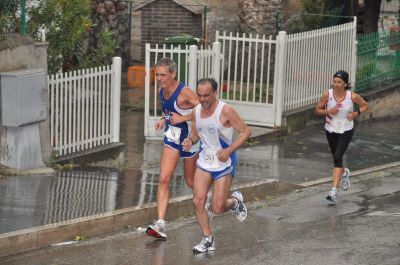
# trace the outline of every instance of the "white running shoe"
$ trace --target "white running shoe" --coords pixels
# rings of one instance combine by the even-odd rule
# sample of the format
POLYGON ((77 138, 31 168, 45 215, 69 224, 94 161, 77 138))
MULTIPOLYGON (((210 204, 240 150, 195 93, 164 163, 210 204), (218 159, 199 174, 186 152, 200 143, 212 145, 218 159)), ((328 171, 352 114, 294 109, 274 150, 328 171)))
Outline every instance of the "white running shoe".
POLYGON ((214 239, 212 236, 210 240, 209 237, 205 237, 203 236, 201 241, 196 245, 193 248, 193 252, 196 253, 202 253, 210 251, 214 251, 215 249, 215 244, 214 239))
POLYGON ((330 191, 328 193, 328 197, 327 195, 326 199, 334 203, 338 202, 337 201, 337 189, 333 187, 332 187, 330 191))
POLYGON ((212 202, 212 193, 210 192, 208 193, 207 194, 206 202, 205 206, 205 210, 206 209, 209 221, 211 221, 214 215, 214 213, 211 206, 212 202))
POLYGON ((349 178, 350 172, 348 168, 345 168, 343 173, 341 177, 341 185, 343 190, 346 191, 348 190, 350 186, 350 182, 349 178))
POLYGON ((165 239, 167 238, 166 233, 165 225, 162 223, 158 221, 154 221, 154 223, 153 225, 149 225, 146 231, 146 234, 153 237, 160 239, 165 239))
POLYGON ((243 196, 241 192, 237 191, 236 191, 232 193, 231 197, 237 200, 237 205, 236 207, 232 209, 236 218, 239 222, 243 222, 246 219, 247 215, 247 209, 243 202, 243 196))

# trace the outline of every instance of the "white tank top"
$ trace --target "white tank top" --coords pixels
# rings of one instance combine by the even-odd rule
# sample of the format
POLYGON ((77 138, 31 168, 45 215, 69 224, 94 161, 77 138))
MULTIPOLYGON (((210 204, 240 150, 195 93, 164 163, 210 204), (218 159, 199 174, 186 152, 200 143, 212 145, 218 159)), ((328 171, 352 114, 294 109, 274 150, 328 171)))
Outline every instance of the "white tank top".
POLYGON ((201 148, 197 162, 197 164, 199 167, 209 171, 218 171, 223 170, 230 166, 232 162, 230 157, 226 162, 219 161, 216 157, 216 151, 220 150, 229 146, 232 144, 233 128, 231 127, 225 127, 221 124, 220 120, 220 116, 222 109, 225 104, 221 101, 219 101, 217 108, 211 116, 206 118, 201 118, 201 104, 197 105, 195 111, 196 129, 197 127, 198 134, 201 139, 201 148))
POLYGON ((326 110, 330 109, 336 106, 340 108, 337 114, 331 115, 326 115, 325 129, 330 132, 341 133, 351 130, 354 126, 354 122, 347 119, 348 112, 353 112, 354 106, 351 96, 352 96, 351 90, 346 90, 346 94, 345 98, 341 101, 336 100, 333 94, 333 89, 328 89, 328 101, 325 107, 326 110))

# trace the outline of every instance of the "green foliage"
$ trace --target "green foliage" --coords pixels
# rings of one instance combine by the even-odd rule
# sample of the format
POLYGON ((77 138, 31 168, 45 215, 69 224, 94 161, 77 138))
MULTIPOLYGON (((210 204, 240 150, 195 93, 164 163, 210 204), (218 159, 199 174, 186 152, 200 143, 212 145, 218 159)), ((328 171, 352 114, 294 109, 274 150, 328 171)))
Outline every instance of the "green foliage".
POLYGON ((118 44, 116 39, 114 33, 108 30, 105 30, 100 33, 99 42, 98 44, 99 48, 91 51, 86 55, 84 56, 83 60, 80 65, 82 67, 91 67, 108 64, 111 64, 111 59, 115 54, 118 47, 118 44))
POLYGON ((337 25, 340 17, 340 8, 328 6, 325 6, 325 0, 301 0, 301 14, 288 23, 287 28, 288 33, 294 33, 307 31, 311 30, 320 29, 326 27, 337 25))
POLYGON ((5 33, 10 32, 16 32, 19 30, 20 22, 19 16, 15 15, 19 9, 20 4, 20 0, 0 0, 0 40, 6 39, 5 38, 5 33))
MULTIPOLYGON (((100 33, 96 49, 88 50, 87 46, 89 34, 95 28, 91 19, 92 11, 91 4, 96 1, 88 0, 42 0, 37 2, 37 5, 29 8, 27 11, 28 22, 27 27, 28 34, 38 41, 41 38, 40 33, 40 29, 46 29, 46 39, 49 44, 47 52, 48 54, 48 73, 52 74, 57 72, 61 69, 64 71, 68 71, 86 67, 90 67, 103 65, 111 63, 111 58, 115 55, 118 48, 117 40, 112 32, 104 28, 100 33)), ((0 40, 5 39, 5 33, 10 32, 18 32, 20 29, 20 11, 21 0, 0 0, 0 40)))
POLYGON ((28 24, 28 30, 32 36, 36 36, 40 28, 47 28, 46 40, 49 42, 48 53, 48 73, 55 73, 61 68, 65 71, 74 69, 78 64, 80 54, 76 52, 81 50, 79 47, 87 36, 92 24, 90 16, 91 14, 90 0, 42 0, 37 7, 33 7, 29 12, 31 18, 28 24))
POLYGON ((302 6, 302 10, 303 14, 301 16, 303 25, 309 30, 312 30, 331 26, 336 25, 340 12, 339 8, 332 8, 328 6, 326 7, 323 0, 301 0, 302 6))

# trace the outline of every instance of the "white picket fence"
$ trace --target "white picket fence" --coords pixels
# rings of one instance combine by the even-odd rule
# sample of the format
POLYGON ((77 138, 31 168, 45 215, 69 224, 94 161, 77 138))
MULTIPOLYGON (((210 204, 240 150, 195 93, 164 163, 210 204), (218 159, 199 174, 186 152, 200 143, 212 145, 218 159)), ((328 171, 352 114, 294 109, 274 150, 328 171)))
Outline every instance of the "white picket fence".
POLYGON ((119 141, 120 115, 121 75, 121 57, 114 57, 112 65, 104 66, 64 73, 60 73, 48 76, 48 80, 50 112, 50 136, 52 150, 56 156, 65 156, 74 153, 85 151, 100 146, 119 141))
POLYGON ((306 32, 288 35, 286 43, 283 86, 284 90, 283 95, 283 111, 289 111, 308 106, 316 103, 324 91, 331 87, 332 77, 337 70, 342 69, 349 72, 351 84, 355 84, 356 62, 356 17, 353 22, 327 28, 306 32))
MULTIPOLYGON (((219 94, 220 99, 231 104, 244 119, 247 124, 272 127, 281 127, 283 112, 295 111, 305 107, 309 107, 317 102, 323 91, 330 87, 333 73, 342 68, 350 73, 350 81, 354 84, 356 65, 356 22, 355 17, 353 22, 323 29, 288 35, 282 31, 273 39, 269 36, 229 34, 217 32, 212 52, 208 50, 198 52, 195 46, 186 47, 182 49, 167 49, 157 46, 153 49, 146 45, 146 73, 149 73, 150 65, 154 65, 161 55, 177 59, 176 54, 182 54, 186 55, 185 79, 180 79, 194 89, 198 78, 211 76, 217 79, 220 87, 219 94), (200 63, 203 53, 206 59, 204 63, 200 63), (207 67, 207 71, 201 71, 202 67, 207 67), (191 49, 197 51, 191 53, 191 49)), ((146 82, 145 135, 148 139, 161 137, 154 129, 154 124, 161 114, 158 105, 157 96, 158 90, 157 86, 150 88, 149 78, 146 82), (154 105, 150 114, 149 101, 154 105)))
POLYGON ((316 104, 323 91, 331 87, 332 75, 339 69, 343 69, 349 72, 351 83, 354 84, 356 67, 356 22, 355 17, 353 22, 317 30, 288 35, 284 32, 279 32, 275 40, 270 36, 249 35, 229 34, 217 32, 216 40, 222 43, 221 83, 222 87, 220 95, 221 99, 229 101, 239 108, 243 105, 242 113, 248 123, 257 125, 280 126, 280 117, 282 112, 294 110, 316 104))

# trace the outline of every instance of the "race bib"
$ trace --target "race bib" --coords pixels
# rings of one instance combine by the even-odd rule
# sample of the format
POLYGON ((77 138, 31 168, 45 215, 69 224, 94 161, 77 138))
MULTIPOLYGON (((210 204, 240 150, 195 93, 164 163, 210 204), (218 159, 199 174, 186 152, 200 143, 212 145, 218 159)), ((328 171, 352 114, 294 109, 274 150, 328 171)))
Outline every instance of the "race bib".
POLYGON ((347 125, 349 121, 347 120, 349 119, 333 119, 331 127, 332 127, 332 131, 336 133, 340 133, 340 134, 344 133, 347 125))
POLYGON ((204 152, 205 164, 205 168, 208 169, 212 169, 219 168, 220 166, 220 161, 218 160, 217 155, 216 156, 217 151, 209 149, 206 148, 204 152))
POLYGON ((168 128, 168 129, 164 134, 167 138, 170 141, 175 143, 176 144, 180 144, 180 137, 182 128, 176 127, 170 125, 168 128))

